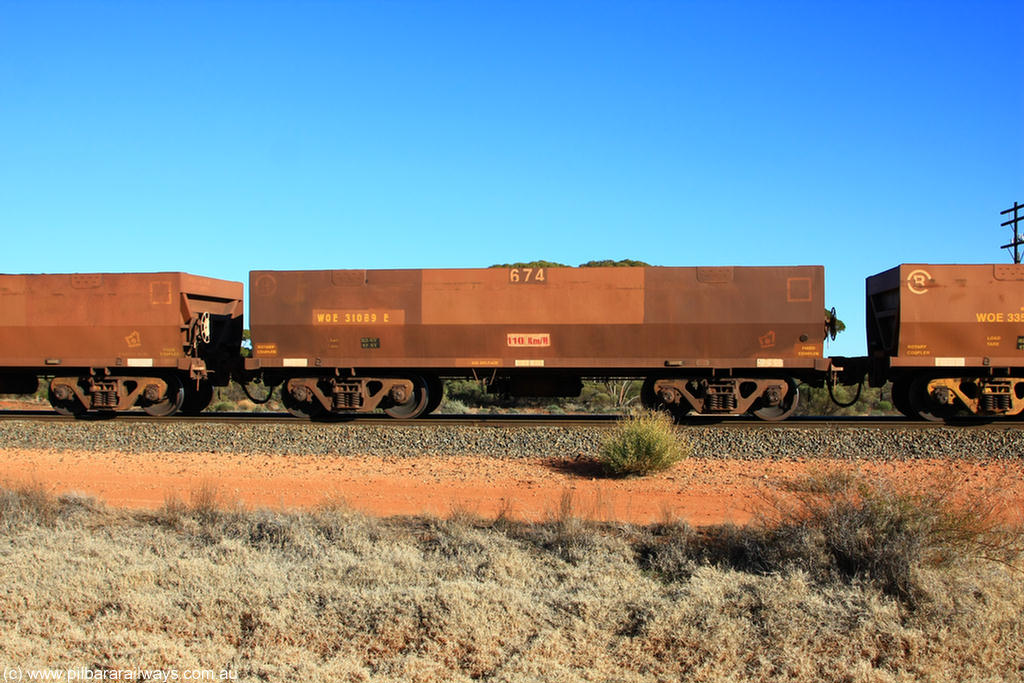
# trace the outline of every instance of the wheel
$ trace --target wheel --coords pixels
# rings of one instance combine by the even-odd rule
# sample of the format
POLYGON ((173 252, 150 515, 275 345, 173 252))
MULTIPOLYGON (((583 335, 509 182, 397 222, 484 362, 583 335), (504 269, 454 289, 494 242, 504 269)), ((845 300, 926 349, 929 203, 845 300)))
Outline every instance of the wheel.
POLYGON ((185 382, 185 396, 180 411, 184 415, 197 415, 207 408, 210 404, 213 397, 213 386, 207 381, 200 381, 197 388, 195 381, 189 380, 185 382))
POLYGON ((779 421, 784 420, 794 413, 799 403, 799 393, 795 381, 791 378, 786 377, 785 380, 787 387, 787 392, 778 405, 771 406, 767 405, 753 410, 752 414, 758 418, 765 421, 779 421))
POLYGON ((654 378, 646 378, 641 387, 639 398, 641 406, 646 410, 661 413, 668 415, 678 424, 688 417, 690 412, 690 407, 689 403, 683 400, 675 404, 669 404, 664 402, 655 391, 654 387, 657 380, 654 378))
POLYGON ((281 390, 281 400, 286 410, 294 416, 303 419, 316 419, 323 415, 326 411, 322 405, 315 397, 311 396, 308 401, 300 401, 294 397, 288 389, 287 384, 283 384, 281 390))
POLYGON ((443 400, 444 396, 444 382, 437 377, 432 376, 427 378, 428 401, 426 409, 424 414, 431 414, 439 407, 443 400))
POLYGON ((179 411, 183 404, 185 396, 185 392, 184 387, 180 379, 176 375, 163 378, 167 385, 167 390, 164 396, 156 402, 142 402, 143 410, 149 415, 156 417, 167 417, 173 415, 179 411))
POLYGON ((406 401, 400 404, 394 404, 383 410, 387 415, 396 419, 414 419, 426 413, 430 400, 430 394, 427 383, 421 377, 413 376, 408 378, 413 384, 413 391, 406 401))
POLYGON ((891 391, 891 400, 893 405, 901 414, 910 419, 916 420, 920 420, 921 418, 917 411, 912 406, 910 400, 911 379, 902 378, 893 381, 891 391))
POLYGON ((86 407, 74 396, 68 399, 61 399, 55 396, 52 387, 48 391, 48 400, 55 411, 62 415, 69 417, 80 417, 86 413, 86 407))
POLYGON ((929 386, 934 378, 926 375, 920 375, 912 380, 909 390, 909 399, 911 407, 922 419, 935 422, 943 422, 956 416, 957 410, 956 406, 937 402, 932 396, 929 386))
POLYGON ((642 385, 640 393, 640 402, 643 408, 647 410, 658 410, 662 404, 655 393, 654 388, 655 382, 655 378, 646 378, 642 385))

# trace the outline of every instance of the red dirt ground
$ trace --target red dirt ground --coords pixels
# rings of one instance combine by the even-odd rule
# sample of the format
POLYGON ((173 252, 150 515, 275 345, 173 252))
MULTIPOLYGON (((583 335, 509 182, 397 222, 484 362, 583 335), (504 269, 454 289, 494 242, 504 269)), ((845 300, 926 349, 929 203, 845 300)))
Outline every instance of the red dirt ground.
POLYGON ((855 470, 868 477, 882 476, 901 482, 923 481, 935 477, 951 482, 963 493, 996 487, 1005 494, 1012 508, 1006 514, 1014 521, 1024 520, 1024 463, 925 460, 887 462, 812 460, 750 461, 690 459, 667 472, 649 477, 620 480, 600 478, 588 464, 526 460, 502 460, 470 456, 451 458, 408 458, 186 454, 137 454, 0 449, 0 482, 5 485, 38 484, 55 493, 82 492, 114 506, 156 509, 173 497, 187 502, 201 490, 214 488, 222 504, 279 509, 299 508, 334 501, 374 515, 429 513, 444 516, 463 511, 490 518, 503 512, 513 518, 539 520, 557 516, 564 500, 571 499, 573 515, 592 519, 646 523, 680 518, 694 525, 749 521, 761 495, 784 480, 832 469, 855 470))
POLYGON ((0 410, 51 410, 49 403, 5 399, 0 401, 0 410))

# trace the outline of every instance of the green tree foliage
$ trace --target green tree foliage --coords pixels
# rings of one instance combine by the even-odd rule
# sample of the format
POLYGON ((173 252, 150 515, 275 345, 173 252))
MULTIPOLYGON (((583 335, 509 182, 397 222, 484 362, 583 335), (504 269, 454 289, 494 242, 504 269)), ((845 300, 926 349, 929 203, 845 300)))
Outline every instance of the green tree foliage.
MULTIPOLYGON (((837 317, 836 320, 836 330, 837 334, 845 331, 846 327, 845 323, 837 317)), ((826 308, 824 312, 825 319, 827 322, 831 314, 830 310, 826 308)))
MULTIPOLYGON (((577 267, 648 267, 651 265, 640 260, 627 259, 615 260, 607 259, 605 260, 593 260, 581 264, 577 267)), ((573 267, 556 261, 539 260, 535 260, 528 262, 522 262, 499 264, 492 265, 491 268, 542 268, 565 267, 573 267)))
MULTIPOLYGON (((869 416, 898 415, 891 402, 891 385, 887 383, 884 387, 879 388, 863 387, 859 398, 852 406, 842 407, 832 401, 827 387, 811 387, 803 384, 800 388, 800 400, 797 410, 797 415, 836 416, 854 416, 858 415, 869 416)), ((857 395, 857 386, 838 386, 833 388, 834 397, 842 403, 847 403, 857 395)))
POLYGON ((613 260, 608 259, 604 260, 594 260, 580 264, 580 268, 587 267, 650 267, 651 264, 642 261, 629 259, 613 260))
POLYGON ((499 264, 495 264, 489 267, 492 268, 542 268, 565 267, 571 267, 566 264, 552 261, 540 260, 535 260, 530 262, 522 262, 499 264))

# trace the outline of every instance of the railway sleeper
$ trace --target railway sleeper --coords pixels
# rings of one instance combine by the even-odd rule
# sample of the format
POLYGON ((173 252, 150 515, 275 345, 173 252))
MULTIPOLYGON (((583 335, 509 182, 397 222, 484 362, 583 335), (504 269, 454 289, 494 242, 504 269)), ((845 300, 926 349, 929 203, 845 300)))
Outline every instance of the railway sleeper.
POLYGON ((798 395, 794 381, 788 378, 748 378, 728 377, 724 378, 675 378, 655 380, 652 389, 657 401, 677 415, 684 415, 691 409, 701 415, 727 415, 751 413, 762 419, 773 421, 784 419, 795 411, 798 395))
POLYGON ((286 409, 301 417, 315 417, 324 413, 337 413, 370 412, 377 409, 409 404, 418 391, 426 391, 411 379, 376 377, 350 377, 346 378, 324 377, 300 377, 288 379, 282 393, 286 409))
POLYGON ((952 417, 961 409, 978 416, 1012 416, 1024 413, 1024 377, 923 377, 915 380, 911 388, 911 401, 922 418, 933 420, 940 420, 952 417))

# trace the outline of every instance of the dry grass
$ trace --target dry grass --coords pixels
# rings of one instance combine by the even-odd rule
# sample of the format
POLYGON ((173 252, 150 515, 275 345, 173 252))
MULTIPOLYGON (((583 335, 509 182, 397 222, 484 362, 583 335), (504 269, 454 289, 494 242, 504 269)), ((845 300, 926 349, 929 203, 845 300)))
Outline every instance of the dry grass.
MULTIPOLYGON (((888 593, 869 571, 817 572, 803 561, 824 548, 810 531, 804 539, 779 531, 792 516, 781 516, 775 525, 694 530, 673 520, 647 528, 583 520, 568 494, 547 522, 532 524, 483 519, 461 510, 450 519, 372 519, 334 503, 300 514, 217 507, 215 491, 193 494, 189 505, 173 499, 158 513, 112 511, 77 497, 54 498, 43 491, 30 489, 0 494, 0 661, 13 666, 229 668, 242 680, 405 681, 552 681, 771 680, 804 681, 1018 680, 1024 677, 1024 589, 1019 571, 955 541, 940 563, 926 553, 913 556, 913 608, 901 595, 888 593)), ((842 487, 815 486, 831 497, 857 490, 857 479, 842 487)))

